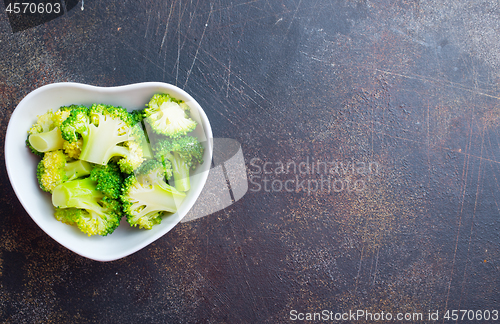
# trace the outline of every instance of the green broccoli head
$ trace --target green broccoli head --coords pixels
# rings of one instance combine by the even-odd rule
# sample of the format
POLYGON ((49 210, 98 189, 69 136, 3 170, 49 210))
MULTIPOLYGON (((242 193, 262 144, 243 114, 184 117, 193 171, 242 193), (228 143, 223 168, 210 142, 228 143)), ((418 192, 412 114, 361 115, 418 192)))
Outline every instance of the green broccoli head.
POLYGON ((122 158, 118 160, 118 164, 120 168, 120 170, 124 173, 130 174, 140 166, 143 162, 145 160, 144 156, 145 150, 144 152, 145 147, 141 145, 141 140, 137 141, 133 140, 129 140, 124 143, 123 147, 125 147, 127 151, 127 155, 121 155, 122 158))
POLYGON ((82 212, 81 216, 77 218, 76 223, 80 230, 88 235, 88 236, 97 235, 105 236, 114 232, 114 231, 119 225, 122 215, 121 205, 119 201, 105 196, 100 200, 100 204, 101 209, 98 212, 93 209, 85 209, 85 212, 82 212))
POLYGON ((88 235, 100 235, 104 236, 112 233, 118 226, 122 216, 121 205, 119 201, 106 196, 97 189, 97 182, 88 177, 87 178, 68 181, 61 184, 54 188, 52 195, 52 202, 56 210, 56 218, 70 224, 76 224, 80 230, 88 235))
POLYGON ((49 131, 56 127, 54 124, 54 114, 52 110, 48 110, 45 114, 37 116, 37 120, 35 124, 30 128, 28 132, 30 135, 33 134, 44 133, 49 131))
POLYGON ((185 135, 195 129, 197 124, 194 120, 190 118, 190 109, 188 105, 182 101, 173 98, 167 94, 156 94, 151 98, 144 111, 145 120, 151 127, 155 133, 171 137, 177 137, 185 135))
POLYGON ((43 115, 39 115, 36 123, 32 126, 28 132, 30 135, 34 134, 45 133, 50 131, 55 128, 60 126, 65 119, 70 115, 70 112, 73 108, 73 106, 69 107, 62 107, 54 113, 51 109, 43 115))
POLYGON ((63 147, 64 140, 59 127, 62 123, 70 114, 69 110, 62 108, 55 112, 49 111, 42 115, 38 116, 37 122, 29 129, 26 144, 31 151, 42 157, 44 152, 52 151, 60 149, 63 147))
POLYGON ((149 159, 153 158, 153 154, 151 148, 150 139, 148 135, 153 135, 149 134, 145 131, 144 118, 144 110, 135 110, 130 113, 135 123, 134 127, 138 127, 134 131, 138 136, 140 140, 140 145, 145 159, 149 159))
POLYGON ((66 181, 84 177, 90 174, 92 167, 90 163, 80 160, 72 161, 68 161, 67 157, 62 150, 46 152, 37 167, 37 177, 41 190, 48 192, 52 192, 56 186, 66 181))
POLYGON ((190 170, 194 170, 198 165, 203 163, 204 146, 198 141, 196 137, 189 136, 185 136, 174 139, 166 139, 158 142, 154 147, 155 157, 162 162, 165 168, 168 168, 169 164, 165 161, 169 161, 172 169, 176 189, 180 191, 188 191, 190 188, 190 182, 189 178, 190 174, 190 170))
POLYGON ((87 132, 90 121, 89 116, 89 109, 84 106, 75 106, 71 109, 70 114, 67 119, 63 122, 59 128, 61 129, 62 137, 67 141, 72 143, 77 141, 82 135, 82 134, 87 132))
POLYGON ((135 123, 139 123, 143 121, 144 117, 144 109, 138 109, 130 112, 131 115, 135 122, 135 123))
POLYGON ((112 158, 117 157, 121 159, 118 163, 122 172, 129 173, 133 172, 143 161, 143 152, 140 144, 143 140, 143 136, 142 128, 138 127, 133 117, 124 108, 98 104, 89 108, 83 107, 79 107, 72 110, 70 116, 62 123, 61 128, 62 135, 64 139, 70 142, 75 142, 81 137, 83 142, 79 159, 87 161, 92 163, 104 165, 108 163, 112 158))
POLYGON ((121 199, 123 206, 123 210, 126 216, 128 223, 132 226, 146 229, 150 229, 155 225, 160 224, 162 215, 166 212, 175 213, 180 205, 185 196, 185 194, 178 191, 173 187, 167 184, 165 181, 164 169, 161 163, 155 160, 148 160, 142 164, 138 170, 133 174, 129 175, 124 181, 121 199))
POLYGON ((69 225, 74 225, 76 224, 78 219, 88 212, 84 211, 86 210, 75 208, 61 208, 55 207, 54 215, 57 220, 69 225))
POLYGON ((83 140, 84 139, 80 138, 78 140, 74 142, 70 142, 65 140, 63 145, 63 149, 66 155, 70 158, 75 159, 79 159, 79 158, 83 144, 83 140))
POLYGON ((165 179, 168 180, 172 179, 173 175, 173 169, 171 161, 162 156, 160 156, 160 160, 159 161, 161 164, 163 168, 164 176, 165 174, 165 179))
POLYGON ((115 162, 111 161, 106 165, 95 165, 95 166, 90 173, 90 179, 96 182, 96 189, 103 193, 106 196, 113 199, 118 199, 121 194, 121 189, 124 179, 120 170, 119 166, 115 162))
POLYGON ((43 159, 38 163, 37 170, 37 177, 40 188, 44 191, 48 192, 52 192, 55 187, 65 181, 67 181, 67 177, 64 168, 66 164, 66 157, 62 151, 63 150, 55 150, 57 151, 48 152, 44 155, 43 159))
POLYGON ((63 122, 68 118, 72 110, 79 106, 73 105, 70 106, 63 106, 59 108, 59 110, 54 113, 54 119, 53 117, 54 124, 56 127, 60 127, 63 122))

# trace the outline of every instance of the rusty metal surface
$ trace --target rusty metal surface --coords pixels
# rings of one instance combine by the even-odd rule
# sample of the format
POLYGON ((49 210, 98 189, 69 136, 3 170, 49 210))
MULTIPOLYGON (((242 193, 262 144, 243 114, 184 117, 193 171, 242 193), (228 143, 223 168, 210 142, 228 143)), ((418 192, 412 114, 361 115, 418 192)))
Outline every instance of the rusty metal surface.
POLYGON ((188 223, 183 223, 148 247, 124 259, 107 263, 92 262, 59 246, 34 224, 14 195, 5 170, 3 149, 0 153, 1 224, 0 229, 0 322, 8 323, 292 323, 290 312, 351 311, 418 313, 440 312, 440 323, 446 309, 492 310, 500 308, 500 193, 499 17, 500 7, 496 1, 224 1, 98 1, 88 1, 53 21, 13 34, 3 7, 0 16, 0 138, 3 142, 9 117, 18 102, 33 89, 51 82, 72 81, 108 87, 144 81, 166 81, 185 89, 202 105, 210 119, 215 137, 233 138, 241 143, 251 181, 246 195, 228 208, 188 223))

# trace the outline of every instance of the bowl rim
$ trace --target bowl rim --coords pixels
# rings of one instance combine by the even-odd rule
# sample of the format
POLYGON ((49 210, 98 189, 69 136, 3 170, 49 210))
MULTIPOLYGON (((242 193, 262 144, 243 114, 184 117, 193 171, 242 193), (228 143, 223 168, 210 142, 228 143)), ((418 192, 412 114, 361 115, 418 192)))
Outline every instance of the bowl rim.
MULTIPOLYGON (((8 177, 15 194, 25 211, 38 226, 43 231, 54 240, 69 250, 77 254, 90 259, 103 262, 118 260, 139 251, 166 234, 175 227, 190 210, 198 199, 207 179, 210 166, 210 162, 207 169, 200 172, 202 175, 200 186, 196 188, 195 197, 190 206, 174 225, 167 229, 157 233, 150 238, 132 247, 108 257, 93 256, 92 253, 87 253, 80 251, 76 251, 66 245, 57 237, 46 231, 40 220, 29 212, 25 204, 29 204, 23 197, 17 183, 13 179, 13 161, 9 158, 12 148, 17 146, 16 143, 12 121, 18 119, 22 113, 18 108, 35 96, 44 91, 60 87, 72 87, 76 89, 95 91, 105 95, 126 90, 128 88, 140 88, 142 87, 161 88, 165 91, 172 91, 177 92, 194 104, 197 110, 203 129, 208 149, 208 154, 211 162, 213 151, 213 147, 212 143, 213 137, 211 126, 207 116, 200 104, 188 93, 184 90, 174 85, 163 82, 142 82, 116 86, 105 87, 86 84, 75 82, 58 82, 45 85, 33 90, 29 93, 17 104, 10 117, 6 132, 4 144, 4 159, 8 177)), ((134 109, 130 106, 129 111, 134 109)))

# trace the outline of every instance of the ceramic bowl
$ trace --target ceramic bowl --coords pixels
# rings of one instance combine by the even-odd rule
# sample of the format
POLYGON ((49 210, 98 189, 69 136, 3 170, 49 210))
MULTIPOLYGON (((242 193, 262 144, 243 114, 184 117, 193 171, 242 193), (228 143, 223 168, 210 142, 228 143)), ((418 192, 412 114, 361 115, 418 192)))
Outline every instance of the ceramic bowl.
POLYGON ((115 87, 100 87, 75 83, 57 83, 43 86, 29 93, 18 105, 12 115, 8 125, 5 141, 5 156, 7 172, 13 188, 20 202, 36 224, 51 237, 62 245, 80 255, 98 261, 110 261, 122 258, 143 248, 167 233, 187 214, 202 191, 208 175, 212 153, 212 133, 209 121, 201 106, 188 94, 180 88, 169 84, 157 82, 147 82, 115 87), (54 219, 50 194, 39 189, 36 177, 36 167, 40 158, 31 153, 25 144, 27 131, 40 115, 51 109, 55 111, 61 106, 75 104, 89 105, 99 103, 125 107, 130 111, 143 108, 154 93, 167 93, 175 98, 184 100, 191 108, 192 118, 199 123, 193 134, 205 145, 204 162, 191 178, 191 188, 176 214, 163 217, 162 223, 149 230, 133 228, 123 218, 119 227, 110 235, 89 237, 74 226, 67 225, 54 219))

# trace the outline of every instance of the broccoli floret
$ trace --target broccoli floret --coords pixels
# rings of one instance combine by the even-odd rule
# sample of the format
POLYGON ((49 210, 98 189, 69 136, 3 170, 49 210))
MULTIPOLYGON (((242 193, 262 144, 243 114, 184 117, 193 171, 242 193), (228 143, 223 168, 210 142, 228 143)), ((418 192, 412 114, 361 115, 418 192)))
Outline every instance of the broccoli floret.
POLYGON ((150 229, 155 225, 161 223, 161 217, 164 212, 175 213, 180 205, 185 196, 185 194, 176 190, 176 189, 165 182, 164 170, 161 164, 155 160, 148 160, 142 164, 140 168, 135 173, 128 176, 124 182, 121 198, 123 205, 123 209, 128 222, 132 226, 138 226, 139 228, 150 229))
POLYGON ((87 162, 79 160, 70 162, 67 161, 67 158, 61 150, 58 150, 45 153, 43 158, 39 163, 37 167, 37 177, 41 190, 48 192, 52 192, 55 187, 63 182, 83 177, 89 175, 92 168, 92 166, 87 162))
POLYGON ((156 94, 151 98, 144 111, 145 121, 149 124, 155 133, 171 137, 177 137, 185 135, 189 132, 193 131, 196 127, 197 123, 190 118, 190 109, 188 105, 182 101, 173 98, 167 94, 156 94))
POLYGON ((106 165, 95 165, 90 174, 90 178, 97 182, 96 186, 97 190, 101 191, 104 195, 110 198, 117 199, 121 196, 121 189, 124 179, 120 170, 119 166, 115 163, 111 161, 106 165))
POLYGON ((191 136, 187 136, 174 139, 167 139, 157 143, 154 148, 156 158, 163 163, 164 168, 169 168, 168 160, 171 164, 176 189, 180 191, 188 191, 190 188, 190 179, 189 181, 190 170, 194 170, 198 164, 203 163, 203 158, 204 148, 197 138, 191 136))
POLYGON ((79 158, 86 161, 97 164, 105 165, 114 157, 121 157, 118 163, 122 172, 129 173, 133 172, 143 161, 143 153, 140 144, 144 135, 141 128, 136 126, 134 119, 124 108, 99 104, 88 108, 81 106, 72 110, 70 116, 62 123, 61 128, 63 138, 72 143, 77 141, 81 137, 83 141, 79 158))
MULTIPOLYGON (((106 199, 108 205, 112 206, 116 210, 121 210, 120 202, 118 199, 121 193, 121 188, 123 181, 123 177, 117 164, 112 162, 106 165, 94 165, 88 162, 80 160, 77 160, 66 164, 66 169, 71 169, 73 173, 82 174, 79 170, 83 167, 85 175, 90 175, 88 179, 92 180, 95 184, 95 190, 99 191, 106 199)), ((64 208, 56 207, 54 215, 57 220, 70 225, 76 224, 85 232, 95 236, 96 230, 91 223, 94 221, 88 222, 91 216, 87 210, 74 207, 68 208, 64 208)), ((76 178, 67 172, 66 175, 68 177, 67 182, 76 178)))
POLYGON ((62 148, 64 141, 61 135, 59 128, 61 124, 70 114, 69 110, 64 107, 55 112, 55 113, 51 110, 44 114, 39 116, 36 123, 32 126, 28 132, 28 136, 26 143, 32 152, 40 156, 45 152, 57 150, 62 148))
POLYGON ((106 196, 97 189, 97 182, 88 177, 87 178, 68 181, 61 184, 54 188, 52 195, 52 202, 56 210, 56 218, 68 223, 75 223, 81 231, 89 235, 107 235, 112 233, 118 226, 122 215, 119 201, 106 196))
POLYGON ((143 121, 144 117, 144 110, 137 109, 130 112, 131 115, 135 122, 135 123, 139 123, 143 121))
POLYGON ((57 208, 56 206, 55 210, 54 215, 57 220, 69 225, 73 225, 77 223, 77 221, 86 211, 82 209, 74 208, 57 208))
POLYGON ((52 192, 55 187, 61 183, 67 180, 66 172, 65 172, 64 168, 66 164, 66 158, 64 154, 61 150, 55 150, 57 151, 48 152, 44 155, 43 159, 38 163, 37 170, 37 177, 40 188, 44 191, 48 192, 52 192))
POLYGON ((141 139, 140 145, 143 153, 143 157, 146 159, 152 159, 153 155, 151 147, 150 140, 148 136, 148 132, 145 129, 144 120, 143 122, 144 117, 144 113, 143 110, 135 110, 130 113, 135 123, 135 127, 139 128, 137 131, 142 134, 141 139))
MULTIPOLYGON (((139 139, 138 141, 132 140, 126 141, 122 147, 127 150, 121 155, 117 156, 125 157, 118 160, 118 164, 120 169, 123 173, 131 173, 135 170, 142 164, 144 160, 144 155, 143 157, 144 152, 142 147, 140 143, 143 142, 139 139)), ((138 138, 138 136, 134 138, 138 138)))
POLYGON ((77 107, 76 105, 73 105, 69 106, 63 106, 59 108, 59 110, 54 113, 54 119, 53 117, 54 124, 56 127, 60 127, 60 126, 69 116, 71 112, 71 110, 77 107))
POLYGON ((165 157, 160 157, 160 162, 162 165, 166 181, 172 179, 173 175, 173 173, 172 164, 170 160, 163 158, 165 157))
POLYGON ((81 153, 81 149, 83 145, 83 140, 84 139, 80 138, 76 141, 75 142, 71 142, 64 140, 63 147, 64 152, 68 155, 68 157, 75 159, 79 159, 79 157, 81 153))
POLYGON ((88 107, 82 106, 76 106, 71 110, 70 114, 67 119, 63 122, 59 128, 61 129, 63 139, 71 143, 76 142, 80 138, 82 133, 86 133, 88 130, 88 125, 90 124, 89 111, 88 107))

